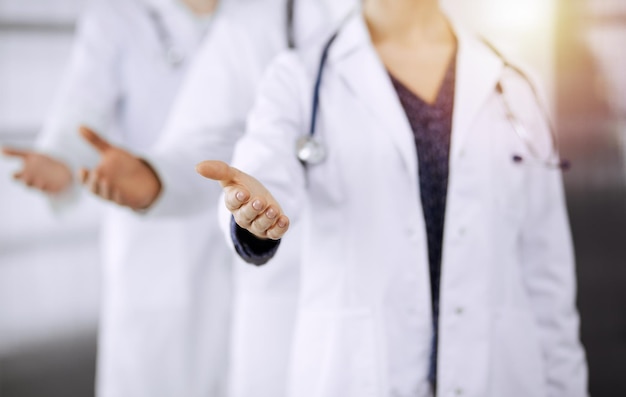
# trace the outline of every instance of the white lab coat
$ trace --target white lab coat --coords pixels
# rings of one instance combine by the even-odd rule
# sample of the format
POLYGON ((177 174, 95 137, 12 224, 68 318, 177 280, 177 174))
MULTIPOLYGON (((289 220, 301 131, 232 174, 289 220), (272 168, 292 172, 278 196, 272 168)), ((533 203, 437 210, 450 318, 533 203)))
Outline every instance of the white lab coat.
MULTIPOLYGON (((308 132, 314 80, 322 47, 285 55, 272 65, 249 119, 248 131, 235 150, 233 165, 261 180, 272 192, 295 227, 303 227, 299 305, 289 392, 290 397, 430 396, 427 378, 431 339, 431 305, 426 234, 419 192, 417 155, 409 123, 385 69, 372 46, 362 17, 351 18, 332 46, 322 82, 317 138, 328 149, 325 162, 304 168, 295 155, 295 140, 308 132)), ((549 146, 548 131, 526 83, 504 65, 486 46, 456 25, 458 57, 441 281, 438 395, 482 397, 573 397, 586 395, 586 359, 578 337, 579 319, 575 306, 575 273, 560 173, 532 163, 531 157, 508 123, 495 87, 501 76, 514 110, 531 132, 538 148, 545 156, 549 146), (515 165, 510 156, 521 153, 528 162, 515 165)), ((221 209, 224 223, 230 221, 228 211, 221 209)))
MULTIPOLYGON (((286 0, 239 0, 228 4, 215 22, 210 36, 202 46, 181 90, 163 135, 155 147, 145 156, 160 175, 164 184, 163 194, 149 211, 151 216, 191 214, 200 209, 221 205, 219 185, 198 176, 190 165, 208 159, 230 160, 235 143, 244 133, 247 115, 253 104, 258 84, 271 60, 287 47, 286 14, 286 0)), ((231 339, 232 352, 230 362, 230 397, 280 397, 286 394, 286 381, 298 291, 299 263, 297 259, 298 247, 288 241, 298 242, 298 232, 294 229, 271 268, 255 268, 237 260, 234 267, 233 327, 231 339)), ((295 0, 295 41, 298 46, 308 46, 318 37, 327 34, 348 11, 356 0, 295 0)))
MULTIPOLYGON (((181 396, 190 397, 221 396, 224 392, 226 375, 232 254, 228 250, 215 226, 215 215, 209 210, 187 217, 156 219, 108 203, 102 233, 103 276, 102 303, 97 369, 97 395, 101 397, 181 396)), ((78 136, 78 125, 86 124, 121 146, 137 153, 147 150, 156 140, 162 129, 178 88, 195 51, 210 25, 210 19, 199 19, 177 0, 100 0, 90 4, 79 24, 73 56, 58 99, 38 143, 40 149, 69 162, 74 167, 96 165, 99 156, 78 136), (148 14, 148 7, 157 11, 176 50, 186 58, 184 63, 174 68, 166 59, 166 49, 158 28, 148 14)))

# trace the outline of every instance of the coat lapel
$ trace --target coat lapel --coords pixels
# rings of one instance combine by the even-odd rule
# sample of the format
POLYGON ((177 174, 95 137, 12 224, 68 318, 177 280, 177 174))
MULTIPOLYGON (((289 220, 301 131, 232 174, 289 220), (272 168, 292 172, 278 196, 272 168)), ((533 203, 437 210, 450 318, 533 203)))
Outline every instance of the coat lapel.
POLYGON ((417 181, 417 162, 416 151, 412 132, 407 118, 386 70, 376 53, 371 43, 370 36, 360 13, 350 19, 342 29, 329 56, 329 66, 336 70, 341 79, 345 82, 354 95, 354 100, 363 103, 371 115, 379 122, 374 125, 393 140, 409 172, 417 181))
MULTIPOLYGON (((329 66, 336 70, 355 95, 355 100, 363 102, 372 115, 380 121, 380 125, 394 142, 409 171, 417 178, 417 155, 410 125, 387 72, 372 44, 362 16, 360 14, 351 18, 342 29, 329 56, 329 66)), ((458 43, 454 112, 453 116, 450 161, 452 162, 461 152, 470 134, 473 120, 494 90, 503 70, 503 62, 495 53, 456 23, 452 22, 458 43)))
POLYGON ((454 110, 453 117, 450 156, 451 162, 460 155, 470 133, 473 120, 488 98, 494 91, 503 69, 503 62, 486 46, 472 35, 462 29, 456 23, 452 24, 458 43, 457 67, 454 110))

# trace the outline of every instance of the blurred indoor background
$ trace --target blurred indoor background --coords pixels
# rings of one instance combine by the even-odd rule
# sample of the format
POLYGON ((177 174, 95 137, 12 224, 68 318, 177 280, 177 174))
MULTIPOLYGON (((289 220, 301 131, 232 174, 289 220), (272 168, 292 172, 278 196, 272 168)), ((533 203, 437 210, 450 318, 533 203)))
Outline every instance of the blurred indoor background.
MULTIPOLYGON (((97 250, 98 206, 93 200, 85 201, 76 209, 57 217, 52 214, 48 203, 42 196, 12 182, 11 175, 18 165, 16 161, 0 158, 0 397, 93 396, 97 318, 99 302, 99 271, 97 250)), ((0 0, 0 143, 26 147, 32 144, 52 101, 70 51, 75 20, 84 0, 0 0)))
MULTIPOLYGON (((544 84, 559 136, 562 156, 572 162, 572 168, 564 175, 576 252, 579 283, 578 305, 582 316, 582 340, 587 350, 590 367, 590 389, 593 396, 626 397, 626 255, 626 0, 445 0, 450 9, 517 59, 531 66, 544 84)), ((60 396, 83 397, 93 395, 99 291, 99 272, 97 251, 99 203, 87 199, 76 209, 55 217, 44 198, 11 182, 10 175, 18 163, 0 157, 0 397, 60 396)), ((50 105, 69 54, 75 21, 85 0, 0 0, 0 143, 27 147, 32 144, 50 105)))

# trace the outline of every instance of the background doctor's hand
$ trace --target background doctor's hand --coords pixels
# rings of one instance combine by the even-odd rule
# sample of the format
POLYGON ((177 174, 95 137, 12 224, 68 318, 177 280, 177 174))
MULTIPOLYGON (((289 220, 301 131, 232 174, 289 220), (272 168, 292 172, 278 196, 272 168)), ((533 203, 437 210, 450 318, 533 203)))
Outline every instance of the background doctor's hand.
POLYGON ((2 149, 3 154, 8 156, 21 158, 23 162, 22 169, 13 175, 14 179, 18 180, 28 186, 50 194, 58 194, 69 188, 73 182, 72 173, 69 167, 62 162, 54 159, 46 155, 32 151, 19 150, 6 147, 2 149))
POLYGON ((204 161, 196 166, 197 173, 205 177, 220 182, 225 194, 225 205, 233 215, 236 222, 239 226, 247 230, 259 238, 276 240, 281 238, 289 228, 289 219, 283 212, 280 206, 270 193, 258 180, 247 174, 220 161, 204 161))
POLYGON ((161 182, 152 168, 143 160, 122 149, 110 144, 89 128, 81 127, 80 132, 84 139, 96 149, 101 155, 100 163, 92 170, 83 169, 79 170, 79 180, 93 193, 105 199, 135 210, 146 209, 155 201, 161 190, 161 182))

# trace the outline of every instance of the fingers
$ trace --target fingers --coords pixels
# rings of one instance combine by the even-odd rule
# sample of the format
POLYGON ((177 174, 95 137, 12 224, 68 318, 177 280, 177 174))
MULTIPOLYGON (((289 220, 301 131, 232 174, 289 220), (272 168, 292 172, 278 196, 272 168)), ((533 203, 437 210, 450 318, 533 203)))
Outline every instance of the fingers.
POLYGON ((93 170, 88 170, 83 168, 79 170, 78 179, 90 192, 106 200, 114 202, 122 206, 129 206, 128 202, 119 189, 116 188, 109 178, 102 175, 100 170, 97 169, 93 170))
POLYGON ((101 153, 111 148, 111 145, 105 140, 92 130, 85 126, 81 126, 79 129, 81 136, 97 150, 101 153))
POLYGON ((83 168, 79 170, 78 180, 90 191, 95 195, 99 196, 108 200, 111 196, 111 189, 109 183, 99 174, 98 170, 88 170, 83 168))
POLYGON ((225 204, 228 210, 232 212, 237 210, 241 208, 241 206, 248 202, 250 195, 248 191, 244 189, 240 188, 225 188, 225 204))
POLYGON ((107 200, 112 201, 112 190, 110 184, 107 180, 102 179, 98 181, 98 187, 99 195, 103 198, 107 200))
POLYGON ((121 206, 126 206, 124 198, 119 190, 115 190, 111 192, 111 200, 121 206))
POLYGON ((289 220, 285 215, 281 214, 273 208, 271 207, 261 212, 252 222, 248 230, 252 233, 259 237, 272 239, 276 240, 281 238, 287 231, 289 224, 289 220))
POLYGON ((85 183, 85 186, 95 195, 100 195, 99 192, 99 181, 100 183, 99 175, 97 171, 91 170, 93 171, 90 171, 87 179, 85 183))
POLYGON ((277 221, 272 227, 267 230, 266 234, 267 238, 275 240, 282 238, 284 234, 288 231, 289 227, 289 220, 287 216, 281 215, 277 221))
POLYGON ((86 184, 87 181, 89 177, 89 172, 87 169, 83 168, 80 168, 78 172, 78 180, 79 180, 81 184, 86 184))
POLYGON ((7 147, 3 147, 2 149, 2 153, 7 156, 14 157, 18 157, 23 158, 27 157, 30 153, 29 151, 20 150, 12 148, 7 147))
POLYGON ((237 175, 237 171, 236 169, 221 161, 208 160, 200 163, 196 166, 196 170, 198 173, 206 178, 218 181, 224 185, 231 182, 235 179, 237 175))
POLYGON ((268 190, 256 179, 221 161, 204 161, 196 166, 197 173, 207 178, 219 181, 223 188, 225 195, 225 205, 232 214, 237 224, 249 231, 258 237, 263 238, 280 239, 289 227, 289 220, 282 212, 279 205, 268 190))
POLYGON ((43 179, 26 171, 22 170, 17 172, 13 174, 13 178, 18 181, 31 188, 39 190, 45 192, 47 191, 47 187, 43 179))
POLYGON ((251 200, 247 203, 243 205, 234 213, 235 219, 239 225, 245 228, 250 230, 254 221, 263 216, 266 205, 262 200, 258 199, 251 200))
POLYGON ((289 221, 287 217, 281 213, 281 210, 273 205, 267 205, 261 198, 255 198, 250 200, 246 200, 246 193, 234 190, 226 197, 227 207, 239 207, 235 209, 230 209, 238 225, 246 229, 258 237, 274 239, 280 239, 288 229, 289 221))
POLYGON ((15 178, 20 181, 25 185, 31 188, 45 192, 47 191, 47 187, 45 183, 42 179, 30 176, 25 175, 21 175, 19 178, 15 178))

